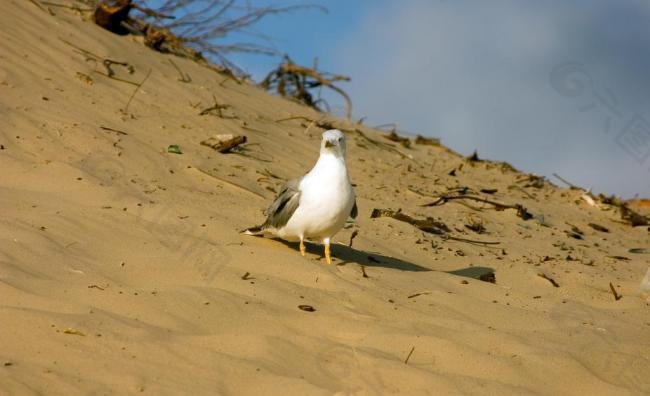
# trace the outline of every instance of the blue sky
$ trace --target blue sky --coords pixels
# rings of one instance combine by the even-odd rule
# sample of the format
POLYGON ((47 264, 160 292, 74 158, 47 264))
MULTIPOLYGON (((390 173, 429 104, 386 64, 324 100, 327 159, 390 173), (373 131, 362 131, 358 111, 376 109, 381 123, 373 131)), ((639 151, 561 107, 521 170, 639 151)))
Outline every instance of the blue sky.
MULTIPOLYGON (((352 1, 332 0, 318 2, 330 9, 328 14, 313 10, 272 17, 255 26, 258 30, 274 38, 274 45, 300 63, 309 64, 318 56, 321 69, 351 76, 353 81, 342 85, 352 97, 355 119, 366 116, 369 126, 396 122, 402 130, 441 138, 443 143, 466 155, 477 149, 481 157, 507 161, 519 169, 550 177, 554 172, 593 191, 632 197, 636 195, 650 196, 650 121, 650 63, 650 2, 630 0, 468 1, 458 0, 352 1)), ((234 60, 258 79, 278 63, 276 58, 234 56, 234 60)))

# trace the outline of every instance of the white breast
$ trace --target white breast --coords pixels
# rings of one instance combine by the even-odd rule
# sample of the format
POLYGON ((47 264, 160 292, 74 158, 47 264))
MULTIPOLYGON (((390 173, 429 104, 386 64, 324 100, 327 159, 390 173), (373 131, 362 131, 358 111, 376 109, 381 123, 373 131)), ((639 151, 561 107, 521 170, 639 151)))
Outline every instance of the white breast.
POLYGON ((351 212, 354 202, 354 192, 350 183, 345 162, 340 158, 333 155, 322 155, 316 165, 302 180, 300 184, 301 196, 298 208, 284 228, 278 231, 278 236, 287 239, 296 239, 302 235, 307 239, 318 240, 331 237, 343 227, 351 212))

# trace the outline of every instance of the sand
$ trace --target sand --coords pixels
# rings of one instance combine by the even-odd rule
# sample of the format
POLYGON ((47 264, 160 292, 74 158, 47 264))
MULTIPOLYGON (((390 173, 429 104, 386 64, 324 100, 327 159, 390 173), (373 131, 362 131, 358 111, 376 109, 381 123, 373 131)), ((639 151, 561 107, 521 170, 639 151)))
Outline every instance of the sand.
POLYGON ((649 227, 633 227, 621 221, 618 209, 590 205, 580 198, 585 192, 542 183, 498 163, 469 161, 443 146, 414 145, 408 149, 382 138, 379 131, 342 120, 326 119, 348 133, 349 169, 358 194, 359 216, 355 225, 337 234, 333 266, 325 265, 320 245, 311 245, 304 259, 295 244, 241 235, 239 230, 263 222, 263 211, 285 179, 300 176, 316 162, 321 128, 310 120, 324 120, 323 115, 187 60, 151 51, 136 38, 116 36, 96 26, 74 10, 56 7, 43 11, 29 1, 7 0, 0 15, 0 322, 0 394, 326 394, 650 394, 650 306, 636 291, 650 264, 650 253, 631 253, 629 249, 650 249, 649 227), (489 199, 524 206, 536 217, 525 221, 512 209, 498 211, 484 203, 456 201, 433 207, 420 206, 455 187, 496 190, 489 199), (495 242, 494 246, 446 240, 391 218, 369 218, 374 208, 398 209, 419 219, 429 216, 446 223, 454 237, 495 242), (221 154, 199 143, 220 133, 243 134, 249 139, 243 154, 221 154), (107 77, 104 66, 79 50, 133 65, 133 73, 118 65, 112 66, 116 78, 139 83, 149 76, 124 110, 136 86, 107 77), (230 106, 219 115, 198 113, 213 104, 213 99, 230 106), (486 232, 478 234, 465 226, 482 222, 486 232), (171 60, 192 79, 183 83, 171 60), (493 271, 496 284, 476 279, 493 271), (582 239, 570 237, 573 225, 583 232, 582 239), (183 154, 167 153, 168 145, 178 145, 183 154), (347 246, 354 230, 359 231, 352 248, 347 246), (605 226, 609 232, 594 230, 589 223, 605 226), (622 298, 614 300, 610 281, 622 298), (299 309, 300 304, 314 307, 312 312, 299 309))

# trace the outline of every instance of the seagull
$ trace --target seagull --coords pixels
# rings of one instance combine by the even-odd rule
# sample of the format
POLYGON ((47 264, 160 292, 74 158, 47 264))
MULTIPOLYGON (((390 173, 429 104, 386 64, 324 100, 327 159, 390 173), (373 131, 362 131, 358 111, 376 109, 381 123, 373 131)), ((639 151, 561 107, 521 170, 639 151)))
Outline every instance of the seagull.
POLYGON ((271 235, 291 242, 300 241, 300 253, 305 256, 305 240, 321 242, 325 247, 324 251, 327 264, 331 264, 330 240, 345 224, 349 216, 356 219, 358 212, 354 191, 350 181, 346 164, 346 143, 345 136, 341 131, 333 129, 323 132, 318 161, 308 173, 300 178, 288 181, 265 212, 266 220, 261 226, 246 229, 244 233, 250 235, 271 235))

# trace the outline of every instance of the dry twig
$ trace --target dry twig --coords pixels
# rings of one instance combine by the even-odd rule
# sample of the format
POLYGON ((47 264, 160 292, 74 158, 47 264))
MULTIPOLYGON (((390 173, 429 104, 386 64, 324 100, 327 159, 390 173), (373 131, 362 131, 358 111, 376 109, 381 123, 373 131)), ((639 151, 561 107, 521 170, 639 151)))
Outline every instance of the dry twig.
POLYGON ((171 53, 202 62, 207 65, 203 53, 222 64, 222 68, 216 68, 218 72, 236 70, 242 74, 244 73, 227 59, 227 55, 234 52, 273 55, 277 55, 277 51, 270 46, 250 42, 224 43, 223 39, 234 33, 243 33, 269 40, 248 28, 268 16, 308 9, 318 9, 326 12, 325 8, 313 5, 257 6, 249 2, 233 0, 163 0, 156 2, 154 8, 145 7, 145 0, 99 0, 93 17, 97 24, 118 34, 138 34, 144 36, 146 45, 158 51, 171 53))
POLYGON ((350 98, 347 93, 334 84, 341 81, 349 81, 350 77, 318 71, 316 65, 312 68, 301 66, 296 64, 287 56, 285 56, 285 61, 275 69, 271 71, 259 85, 266 90, 275 91, 283 97, 292 98, 302 103, 319 111, 324 111, 328 104, 322 99, 315 99, 310 91, 324 87, 333 90, 342 96, 346 103, 346 113, 348 120, 351 116, 352 108, 352 103, 350 98))
POLYGON ((489 204, 494 206, 496 210, 514 209, 517 210, 517 215, 523 219, 528 220, 533 217, 527 210, 527 209, 520 204, 513 204, 515 205, 506 204, 490 200, 485 198, 474 196, 460 194, 462 195, 444 195, 438 198, 437 200, 427 204, 420 205, 424 207, 439 206, 453 200, 471 200, 484 203, 489 204))
POLYGON ((610 281, 609 285, 613 295, 614 295, 615 301, 617 301, 621 299, 622 297, 622 295, 618 294, 618 293, 612 283, 610 281))
POLYGON ((176 69, 180 76, 177 80, 184 83, 188 83, 192 81, 191 77, 187 74, 182 71, 173 61, 172 59, 169 59, 170 64, 176 69))
POLYGON ((123 110, 123 111, 126 115, 128 112, 128 108, 133 99, 138 91, 147 80, 151 74, 152 70, 151 68, 149 71, 142 81, 138 84, 137 85, 126 104, 123 110))
POLYGON ((396 211, 385 209, 379 209, 375 208, 371 214, 371 218, 388 217, 410 224, 424 232, 436 235, 446 240, 451 240, 473 244, 482 245, 496 245, 501 242, 484 241, 474 240, 453 236, 449 234, 451 231, 444 222, 437 221, 430 217, 423 219, 416 219, 399 211, 401 210, 396 211))
POLYGON ((237 118, 235 117, 225 117, 222 111, 223 110, 231 108, 231 106, 227 104, 222 104, 218 103, 218 102, 215 95, 214 94, 212 95, 214 104, 211 106, 204 109, 200 111, 199 115, 202 116, 204 115, 216 113, 217 116, 221 118, 237 118))
POLYGON ((540 272, 539 274, 538 272, 538 276, 543 278, 547 280, 555 287, 560 287, 558 283, 555 280, 544 273, 540 272))

